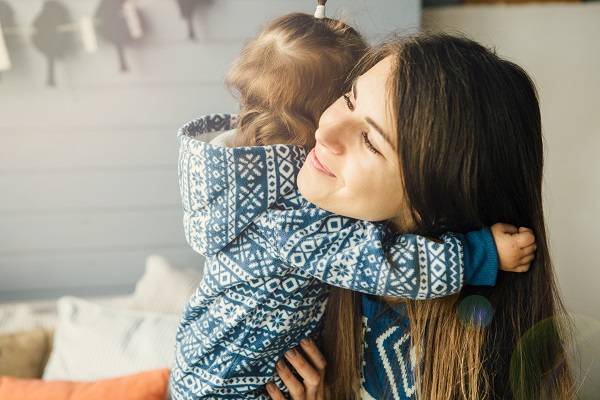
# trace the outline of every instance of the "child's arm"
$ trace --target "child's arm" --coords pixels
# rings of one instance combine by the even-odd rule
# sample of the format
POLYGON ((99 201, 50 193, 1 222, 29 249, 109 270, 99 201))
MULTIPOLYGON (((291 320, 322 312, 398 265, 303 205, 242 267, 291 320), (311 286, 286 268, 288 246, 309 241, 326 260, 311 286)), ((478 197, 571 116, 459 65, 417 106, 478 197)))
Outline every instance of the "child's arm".
POLYGON ((522 227, 518 228, 509 224, 497 223, 486 229, 470 232, 465 235, 465 257, 470 259, 465 261, 465 284, 470 285, 485 285, 494 286, 498 269, 507 272, 528 272, 531 261, 534 259, 536 250, 535 237, 531 229, 522 227), (497 251, 497 270, 493 270, 484 267, 488 264, 484 261, 489 247, 483 244, 492 240, 497 251))
MULTIPOLYGON (((283 145, 229 148, 209 144, 200 140, 203 133, 214 131, 214 114, 191 122, 182 127, 178 134, 180 145, 178 168, 179 183, 184 213, 184 230, 186 239, 194 250, 204 255, 212 255, 216 253, 238 236, 256 217, 274 204, 277 199, 295 188, 295 180, 305 158, 305 151, 299 147, 283 145)), ((217 124, 222 129, 224 124, 217 124)))
POLYGON ((447 233, 440 237, 441 242, 418 235, 394 233, 385 224, 356 220, 338 216, 317 208, 310 208, 290 211, 271 210, 254 222, 262 229, 265 236, 273 238, 270 250, 273 255, 329 284, 365 293, 414 299, 425 299, 441 297, 456 293, 466 284, 475 285, 494 285, 499 265, 494 239, 489 229, 483 229, 465 234, 447 233))

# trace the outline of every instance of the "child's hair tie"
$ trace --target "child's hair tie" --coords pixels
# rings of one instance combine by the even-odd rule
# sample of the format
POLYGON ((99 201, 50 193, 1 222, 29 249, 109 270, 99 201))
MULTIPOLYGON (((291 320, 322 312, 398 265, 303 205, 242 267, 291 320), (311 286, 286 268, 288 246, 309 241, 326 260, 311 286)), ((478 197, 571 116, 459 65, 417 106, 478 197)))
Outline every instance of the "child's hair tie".
POLYGON ((325 18, 325 5, 327 0, 318 0, 317 2, 318 4, 315 11, 314 17, 318 19, 322 19, 325 18))

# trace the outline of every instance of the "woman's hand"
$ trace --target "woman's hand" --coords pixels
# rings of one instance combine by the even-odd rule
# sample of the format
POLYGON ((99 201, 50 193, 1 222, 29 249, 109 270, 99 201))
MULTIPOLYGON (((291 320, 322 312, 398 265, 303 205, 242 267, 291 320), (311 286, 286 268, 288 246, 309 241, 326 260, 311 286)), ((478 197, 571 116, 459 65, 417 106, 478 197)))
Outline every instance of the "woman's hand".
MULTIPOLYGON (((306 360, 298 350, 292 349, 285 354, 285 358, 294 368, 299 375, 303 378, 303 383, 298 380, 283 360, 278 361, 276 367, 277 373, 289 391, 292 400, 324 400, 324 383, 326 360, 312 339, 303 339, 300 343, 300 345, 310 360, 306 360)), ((272 381, 266 385, 267 391, 273 400, 286 400, 283 394, 272 381)))

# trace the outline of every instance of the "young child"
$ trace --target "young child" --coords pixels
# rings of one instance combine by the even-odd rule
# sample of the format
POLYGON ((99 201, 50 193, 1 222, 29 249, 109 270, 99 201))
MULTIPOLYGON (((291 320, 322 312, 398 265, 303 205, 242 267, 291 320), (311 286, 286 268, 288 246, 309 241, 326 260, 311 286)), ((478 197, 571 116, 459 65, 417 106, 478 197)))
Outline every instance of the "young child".
MULTIPOLYGON (((223 398, 242 399, 267 398, 263 385, 273 380, 282 391, 288 391, 274 373, 276 363, 286 351, 298 345, 301 339, 316 333, 325 310, 329 284, 370 294, 415 299, 435 298, 459 292, 464 284, 495 285, 499 255, 501 260, 510 259, 512 254, 497 254, 494 242, 517 240, 515 236, 501 235, 493 238, 489 229, 463 234, 443 234, 439 241, 412 234, 397 235, 385 222, 360 221, 327 212, 306 201, 297 190, 295 179, 314 140, 313 135, 320 113, 347 89, 338 77, 347 75, 365 49, 365 44, 356 32, 338 21, 318 19, 306 14, 291 14, 275 20, 244 51, 228 80, 241 96, 241 110, 239 118, 224 114, 209 115, 190 122, 180 129, 179 180, 184 211, 184 227, 186 238, 195 251, 207 257, 202 283, 186 305, 176 336, 176 353, 169 384, 170 394, 174 399, 223 398), (228 144, 261 146, 231 148, 203 143, 203 134, 229 130, 228 144)), ((500 265, 501 269, 510 270, 518 265, 500 265)), ((521 250, 516 250, 515 259, 521 259, 521 250)))

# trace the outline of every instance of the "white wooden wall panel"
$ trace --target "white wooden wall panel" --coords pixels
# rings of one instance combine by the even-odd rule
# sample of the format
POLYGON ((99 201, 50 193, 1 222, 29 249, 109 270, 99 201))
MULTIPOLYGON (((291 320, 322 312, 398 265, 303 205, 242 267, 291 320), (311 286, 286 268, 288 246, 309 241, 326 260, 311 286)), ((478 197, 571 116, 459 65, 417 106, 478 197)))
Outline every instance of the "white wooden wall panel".
POLYGON ((0 227, 0 234, 4 239, 0 245, 0 255, 44 253, 54 253, 85 250, 90 251, 115 248, 165 246, 173 247, 184 244, 181 211, 175 207, 161 208, 142 207, 134 209, 61 211, 37 213, 14 213, 3 217, 0 227), (16 226, 20 229, 10 229, 16 226))
POLYGON ((0 264, 11 268, 10 280, 0 280, 0 290, 5 298, 16 301, 29 299, 33 296, 40 298, 66 293, 77 295, 94 295, 115 292, 129 292, 133 289, 131 283, 138 280, 144 260, 149 254, 158 253, 166 257, 176 266, 190 266, 190 256, 188 248, 173 248, 166 246, 116 248, 90 251, 80 251, 33 253, 0 256, 0 264))
POLYGON ((47 125, 82 128, 130 126, 143 126, 147 128, 154 126, 171 126, 172 136, 181 122, 206 112, 233 108, 235 104, 221 83, 201 84, 131 85, 120 85, 103 87, 99 86, 94 89, 64 89, 60 88, 56 90, 42 89, 11 94, 10 99, 2 100, 2 130, 7 132, 18 130, 20 126, 42 128, 47 125))
MULTIPOLYGON (((217 0, 194 18, 198 41, 188 41, 186 23, 181 19, 175 0, 138 0, 145 23, 145 36, 134 46, 126 48, 125 52, 130 71, 124 74, 118 71, 118 60, 114 46, 100 40, 97 53, 85 54, 80 45, 72 54, 56 63, 56 88, 46 88, 46 61, 25 36, 18 41, 18 49, 11 53, 14 69, 3 73, 0 82, 0 302, 20 299, 54 297, 65 294, 94 295, 130 292, 142 273, 146 255, 160 253, 182 266, 197 266, 200 273, 203 260, 190 249, 184 239, 176 170, 177 150, 176 131, 185 122, 206 113, 237 110, 236 103, 223 84, 224 74, 243 46, 268 19, 293 11, 314 12, 313 0, 217 0)), ((395 30, 416 30, 419 24, 420 8, 417 0, 329 0, 329 16, 342 17, 360 30, 372 42, 395 30)), ((29 27, 43 5, 43 0, 8 0, 14 10, 16 23, 29 27)), ((74 20, 93 14, 100 0, 62 0, 74 20)))
MULTIPOLYGON (((27 171, 22 173, 0 175, 0 187, 11 187, 3 196, 1 212, 5 214, 52 212, 53 211, 97 210, 129 208, 129 209, 155 207, 179 207, 179 189, 177 183, 177 173, 173 169, 173 164, 165 166, 133 168, 109 168, 105 170, 97 168, 89 169, 81 168, 60 172, 27 171)), ((0 214, 0 226, 4 219, 0 214)))
POLYGON ((177 152, 165 150, 176 149, 173 130, 169 128, 139 128, 131 127, 98 129, 64 128, 42 131, 38 128, 19 128, 13 132, 9 132, 2 136, 3 145, 0 149, 0 171, 7 173, 30 171, 48 171, 51 165, 53 170, 65 170, 89 168, 105 169, 110 168, 135 168, 153 166, 163 166, 171 168, 177 157, 177 152))

